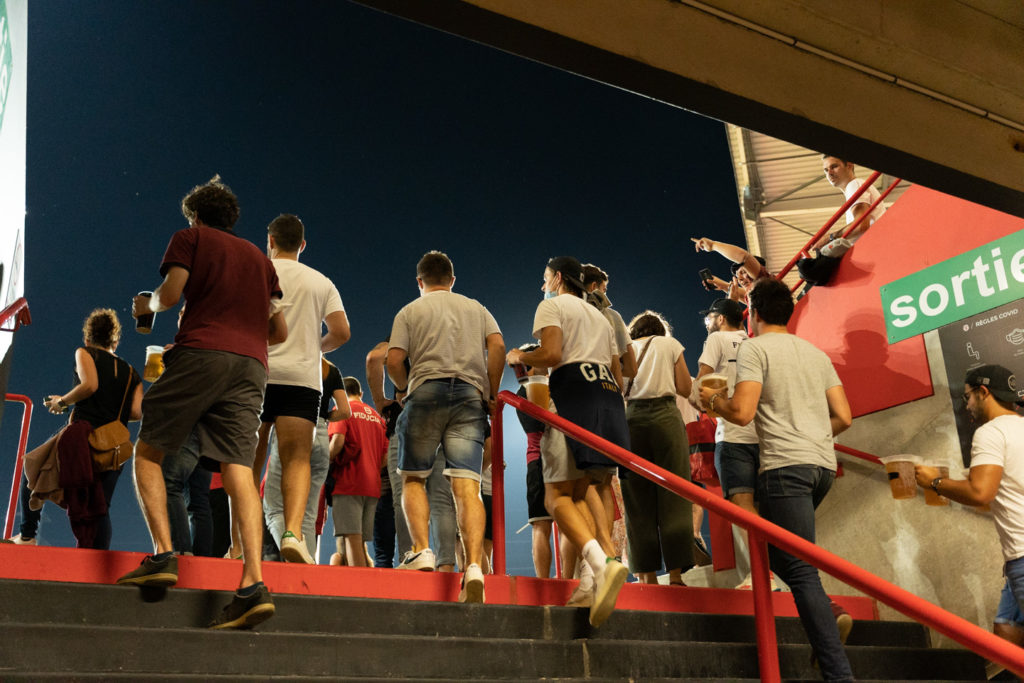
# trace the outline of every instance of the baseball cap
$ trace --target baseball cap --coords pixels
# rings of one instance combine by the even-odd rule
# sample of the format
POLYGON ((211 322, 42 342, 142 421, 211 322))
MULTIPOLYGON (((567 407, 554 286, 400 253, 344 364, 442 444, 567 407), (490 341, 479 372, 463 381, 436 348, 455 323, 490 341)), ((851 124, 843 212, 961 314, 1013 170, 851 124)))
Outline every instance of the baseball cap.
POLYGON ((714 301, 708 310, 701 311, 700 316, 706 316, 712 313, 726 315, 724 316, 734 318, 742 317, 745 307, 738 301, 727 298, 721 298, 714 301))
POLYGON ((548 261, 547 266, 554 272, 562 274, 563 278, 580 289, 584 291, 582 266, 580 261, 574 257, 568 256, 553 257, 548 261))
POLYGON ((1024 406, 1024 401, 1017 391, 1015 375, 1008 369, 999 365, 992 364, 978 367, 968 372, 965 379, 965 384, 972 387, 985 386, 998 400, 1024 406))

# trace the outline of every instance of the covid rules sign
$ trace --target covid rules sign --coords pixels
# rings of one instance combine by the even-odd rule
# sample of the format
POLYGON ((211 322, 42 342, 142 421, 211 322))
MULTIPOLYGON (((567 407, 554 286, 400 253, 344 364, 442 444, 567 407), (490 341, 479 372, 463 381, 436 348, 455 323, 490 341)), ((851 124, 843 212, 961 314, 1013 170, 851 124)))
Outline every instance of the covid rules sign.
POLYGON ((1024 231, 1020 231, 880 287, 880 292, 889 343, 894 343, 993 308, 1024 298, 1024 231))

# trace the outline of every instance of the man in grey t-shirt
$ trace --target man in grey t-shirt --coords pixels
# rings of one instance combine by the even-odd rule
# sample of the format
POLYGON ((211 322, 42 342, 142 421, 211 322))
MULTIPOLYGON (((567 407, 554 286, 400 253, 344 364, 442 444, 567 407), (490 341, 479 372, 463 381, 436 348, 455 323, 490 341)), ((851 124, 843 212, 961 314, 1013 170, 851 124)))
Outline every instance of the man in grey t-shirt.
POLYGON ((493 403, 503 373, 505 346, 494 317, 479 302, 452 292, 454 277, 452 263, 444 253, 433 251, 426 254, 417 265, 417 281, 422 297, 404 307, 395 317, 389 343, 386 366, 396 390, 396 398, 405 404, 395 426, 398 443, 398 469, 402 476, 402 504, 413 545, 398 568, 433 571, 435 562, 428 535, 430 509, 425 484, 439 452, 446 459, 445 475, 450 479, 456 504, 458 525, 467 558, 459 601, 482 602, 484 597, 481 563, 485 518, 479 484, 488 411, 493 411, 493 403))
MULTIPOLYGON (((795 306, 787 285, 777 280, 767 278, 757 282, 749 295, 755 337, 741 343, 738 349, 736 386, 731 400, 725 393, 707 388, 701 390, 702 403, 728 421, 742 426, 754 422, 759 438, 761 463, 757 495, 762 517, 814 543, 815 539, 814 511, 834 482, 836 466, 832 437, 851 426, 851 411, 842 386, 828 357, 808 342, 788 333, 786 326, 795 306)), ((854 680, 843 648, 840 627, 848 634, 852 621, 847 613, 836 614, 821 584, 817 568, 769 544, 770 567, 790 586, 803 624, 825 680, 854 680)))

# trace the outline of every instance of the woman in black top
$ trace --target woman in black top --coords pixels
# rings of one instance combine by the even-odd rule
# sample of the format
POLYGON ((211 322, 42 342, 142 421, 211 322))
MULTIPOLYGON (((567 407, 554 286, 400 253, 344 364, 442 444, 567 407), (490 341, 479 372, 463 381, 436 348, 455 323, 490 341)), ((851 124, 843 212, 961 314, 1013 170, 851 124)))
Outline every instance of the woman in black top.
MULTIPOLYGON (((52 414, 62 414, 73 404, 71 422, 86 421, 95 429, 118 418, 124 424, 141 418, 142 387, 139 376, 132 366, 114 354, 120 340, 121 327, 115 311, 109 309, 96 309, 87 318, 83 327, 84 346, 75 350, 75 386, 64 395, 49 395, 43 402, 52 414)), ((111 534, 109 512, 96 520, 96 533, 91 548, 109 549, 111 534)), ((101 483, 108 507, 121 469, 94 473, 101 483)))

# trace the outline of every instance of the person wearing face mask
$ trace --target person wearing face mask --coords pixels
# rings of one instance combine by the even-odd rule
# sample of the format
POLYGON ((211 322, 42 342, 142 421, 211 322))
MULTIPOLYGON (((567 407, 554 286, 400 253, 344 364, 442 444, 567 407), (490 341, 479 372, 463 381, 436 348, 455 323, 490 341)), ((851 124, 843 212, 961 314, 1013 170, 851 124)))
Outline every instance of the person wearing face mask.
MULTIPOLYGON (((621 393, 622 377, 612 328, 600 312, 585 301, 581 262, 571 256, 550 259, 544 271, 542 290, 546 296, 536 309, 533 335, 540 340, 540 347, 532 351, 513 349, 507 356, 508 364, 553 369, 549 382, 552 401, 560 416, 624 448, 629 448, 629 436, 621 393)), ((571 605, 590 606, 590 623, 596 626, 604 622, 613 610, 618 593, 629 571, 615 557, 606 525, 594 521, 607 519, 600 496, 587 495, 588 489, 608 482, 616 465, 604 455, 571 439, 564 439, 568 448, 542 452, 546 506, 561 530, 581 552, 584 561, 580 573, 580 583, 570 601, 571 605)))

